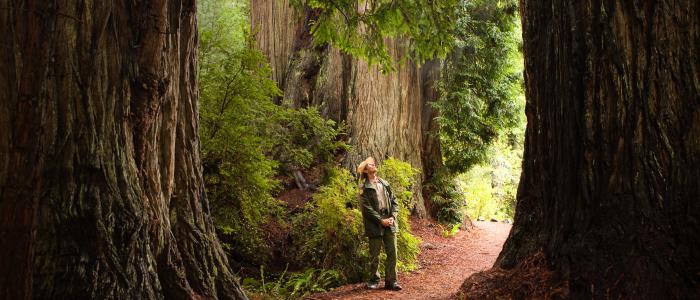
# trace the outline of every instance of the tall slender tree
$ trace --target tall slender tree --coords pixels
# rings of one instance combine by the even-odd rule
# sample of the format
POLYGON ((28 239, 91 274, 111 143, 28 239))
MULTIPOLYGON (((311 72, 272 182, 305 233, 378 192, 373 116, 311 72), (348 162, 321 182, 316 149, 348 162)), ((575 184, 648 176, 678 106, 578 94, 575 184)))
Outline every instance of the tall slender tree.
POLYGON ((246 299, 235 279, 215 235, 204 190, 199 155, 196 57, 197 41, 195 1, 177 1, 7 0, 0 7, 0 299, 54 298, 59 299, 106 298, 129 299, 181 299, 204 298, 246 299))
MULTIPOLYGON (((563 288, 548 291, 573 298, 686 299, 700 297, 700 148, 700 3, 690 0, 668 1, 625 1, 605 0, 583 1, 547 0, 523 0, 521 6, 524 39, 527 125, 523 168, 514 227, 495 266, 514 272, 528 272, 527 262, 539 253, 543 253, 549 269, 555 272, 552 278, 563 288)), ((489 295, 475 293, 474 285, 524 278, 511 273, 505 276, 472 277, 462 286, 468 297, 485 297, 489 295)), ((542 292, 542 288, 532 284, 530 292, 542 292)))

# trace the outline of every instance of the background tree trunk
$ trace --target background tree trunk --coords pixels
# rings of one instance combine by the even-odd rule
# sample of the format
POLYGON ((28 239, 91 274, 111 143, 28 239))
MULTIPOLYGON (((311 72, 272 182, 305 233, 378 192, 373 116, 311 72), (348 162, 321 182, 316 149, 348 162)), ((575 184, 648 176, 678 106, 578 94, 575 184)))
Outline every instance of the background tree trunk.
MULTIPOLYGON (((514 226, 495 267, 522 269, 522 264, 540 250, 544 252, 549 266, 564 284, 568 298, 686 299, 700 297, 700 150, 700 16, 697 1, 525 1, 521 2, 524 40, 528 127, 526 133, 524 161, 514 226)), ((468 287, 476 279, 470 278, 462 288, 468 287)))
POLYGON ((135 299, 246 298, 235 280, 215 235, 203 186, 199 153, 196 64, 197 33, 195 1, 151 1, 144 3, 125 1, 32 1, 8 0, 0 7, 0 127, 0 269, 0 299, 48 298, 61 299, 104 298, 135 299))
MULTIPOLYGON (((422 184, 429 174, 442 165, 437 136, 426 132, 437 129, 433 121, 436 112, 428 107, 428 102, 436 100, 435 81, 439 72, 439 63, 435 62, 427 67, 408 61, 389 74, 382 74, 376 66, 369 68, 366 62, 340 53, 337 49, 326 46, 314 46, 308 25, 318 12, 309 9, 298 11, 288 5, 288 1, 263 0, 251 2, 251 18, 252 32, 256 34, 256 44, 269 59, 273 72, 273 77, 284 91, 284 98, 294 107, 318 106, 324 116, 347 124, 349 131, 349 143, 353 148, 343 163, 351 169, 368 156, 373 156, 380 162, 391 156, 410 163, 423 171, 414 190, 414 213, 422 217, 427 216, 422 194, 422 184)), ((403 53, 401 42, 389 41, 388 46, 391 55, 398 57, 403 53)))

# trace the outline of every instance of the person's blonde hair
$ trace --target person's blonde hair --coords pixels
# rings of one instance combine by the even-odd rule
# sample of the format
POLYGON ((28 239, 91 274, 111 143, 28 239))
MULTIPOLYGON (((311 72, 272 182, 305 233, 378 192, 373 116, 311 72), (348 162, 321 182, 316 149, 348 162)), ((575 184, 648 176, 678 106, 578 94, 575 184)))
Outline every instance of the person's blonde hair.
POLYGON ((358 165, 357 170, 357 172, 359 176, 359 181, 360 181, 359 185, 360 191, 360 195, 362 195, 364 191, 364 186, 363 188, 364 180, 367 179, 368 174, 365 171, 366 165, 371 162, 375 164, 376 166, 376 162, 374 158, 370 156, 371 157, 368 157, 358 165))

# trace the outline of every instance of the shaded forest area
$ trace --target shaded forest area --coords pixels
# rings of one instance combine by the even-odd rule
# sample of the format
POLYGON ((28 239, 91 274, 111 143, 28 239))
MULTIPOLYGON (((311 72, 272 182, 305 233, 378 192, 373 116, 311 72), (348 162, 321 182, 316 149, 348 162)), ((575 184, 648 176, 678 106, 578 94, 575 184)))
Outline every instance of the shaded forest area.
MULTIPOLYGON (((492 170, 489 151, 495 148, 499 135, 501 153, 517 152, 522 146, 524 124, 522 99, 517 98, 522 91, 517 8, 515 2, 496 4, 483 0, 459 7, 459 39, 449 41, 458 44, 447 58, 421 62, 408 56, 409 40, 396 38, 388 43, 386 61, 368 62, 378 58, 344 53, 325 36, 310 34, 334 29, 318 29, 322 8, 281 1, 200 1, 200 79, 204 173, 219 235, 247 291, 275 297, 296 297, 367 279, 366 268, 369 258, 360 215, 355 165, 369 155, 381 161, 381 176, 391 182, 402 206, 400 220, 403 229, 398 239, 399 267, 402 271, 415 270, 420 241, 413 235, 408 221, 409 216, 438 219, 447 235, 470 223, 462 186, 471 183, 456 176, 479 163, 492 170), (452 150, 448 154, 440 149, 470 149, 466 152, 452 150), (456 110, 468 111, 468 115, 447 113, 456 110), (258 67, 269 63, 269 69, 258 67)), ((497 193, 483 192, 477 202, 491 210, 475 205, 472 214, 483 212, 490 218, 503 206, 503 218, 513 218, 515 188, 519 174, 517 169, 507 180, 508 201, 497 202, 490 197, 497 193)), ((397 26, 380 10, 371 14, 389 27, 397 26)), ((512 160, 518 166, 520 157, 516 154, 512 160)))
POLYGON ((7 0, 0 10, 0 299, 59 298, 236 299, 259 298, 297 298, 367 279, 368 247, 358 203, 357 164, 369 155, 378 159, 380 176, 389 181, 400 204, 398 246, 400 271, 415 271, 420 242, 409 227, 411 218, 436 220, 447 238, 457 230, 469 228, 470 218, 514 219, 513 229, 494 267, 467 279, 455 298, 587 298, 682 299, 700 297, 700 76, 698 3, 691 1, 629 3, 622 1, 407 0, 339 1, 313 0, 225 0, 125 2, 7 0))

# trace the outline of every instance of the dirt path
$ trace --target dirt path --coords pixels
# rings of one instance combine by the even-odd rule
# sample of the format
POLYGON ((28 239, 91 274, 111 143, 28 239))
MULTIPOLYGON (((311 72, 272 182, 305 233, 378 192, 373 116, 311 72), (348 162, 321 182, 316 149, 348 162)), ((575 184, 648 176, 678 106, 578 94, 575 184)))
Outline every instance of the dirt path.
POLYGON ((475 228, 468 232, 459 232, 454 238, 444 238, 441 234, 442 229, 424 221, 412 221, 414 232, 424 241, 421 245, 422 252, 419 256, 420 268, 414 272, 399 274, 399 281, 404 290, 396 292, 380 289, 371 291, 366 289, 364 283, 343 286, 327 293, 313 295, 307 299, 321 300, 319 299, 400 299, 405 300, 412 299, 447 299, 456 292, 464 280, 474 273, 490 268, 496 259, 511 228, 511 225, 493 222, 475 222, 475 228))

